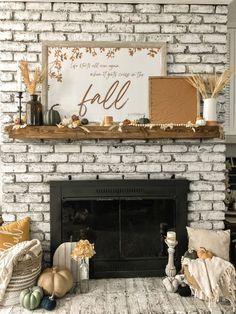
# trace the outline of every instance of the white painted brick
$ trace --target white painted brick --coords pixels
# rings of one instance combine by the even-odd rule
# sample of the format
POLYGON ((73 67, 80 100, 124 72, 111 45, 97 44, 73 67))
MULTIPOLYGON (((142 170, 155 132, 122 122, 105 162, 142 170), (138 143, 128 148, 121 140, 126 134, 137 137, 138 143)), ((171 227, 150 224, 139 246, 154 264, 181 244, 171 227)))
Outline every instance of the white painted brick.
POLYGON ((227 22, 227 15, 221 15, 217 14, 219 15, 205 15, 203 18, 204 23, 209 24, 213 23, 215 24, 219 23, 217 24, 226 24, 227 22))
POLYGON ((50 232, 50 225, 49 223, 41 222, 40 223, 40 224, 36 222, 32 222, 31 225, 31 231, 36 232, 40 231, 45 232, 50 232))
POLYGON ((29 164, 28 168, 29 170, 29 172, 37 172, 35 173, 42 172, 42 173, 49 172, 54 172, 54 167, 55 169, 54 165, 50 164, 29 164))
MULTIPOLYGON (((51 23, 49 22, 29 22, 27 25, 27 30, 30 31, 36 32, 51 31, 53 30, 53 27, 51 23)), ((55 30, 58 30, 56 26, 57 24, 55 26, 55 30)), ((59 22, 58 24, 60 24, 59 22)))
POLYGON ((106 153, 108 151, 108 147, 105 145, 100 146, 98 145, 89 145, 91 146, 87 145, 89 146, 82 146, 82 152, 85 153, 106 153))
POLYGON ((67 13, 63 12, 43 12, 42 15, 42 21, 66 21, 67 19, 67 13))
POLYGON ((98 163, 106 163, 104 164, 111 163, 120 163, 121 159, 121 156, 117 155, 110 155, 96 154, 95 156, 94 154, 95 160, 95 162, 98 163))
POLYGON ((50 189, 49 184, 46 184, 42 183, 44 184, 39 183, 35 184, 35 183, 33 184, 29 184, 29 192, 32 193, 49 193, 50 191, 50 189))
POLYGON ((201 16, 194 14, 184 14, 182 15, 177 15, 176 17, 176 21, 177 23, 188 24, 200 24, 202 21, 202 16, 201 16))
POLYGON ((148 41, 148 35, 146 34, 119 34, 120 41, 142 41, 140 42, 148 41))
MULTIPOLYGON (((29 42, 27 41, 32 42, 37 42, 38 40, 37 34, 33 33, 24 32, 20 33, 15 33, 14 36, 14 40, 16 41, 29 42)), ((27 60, 29 61, 28 58, 27 60)))
POLYGON ((195 201, 197 201, 201 198, 200 197, 198 192, 189 192, 188 195, 188 201, 193 201, 191 202, 195 201))
POLYGON ((52 8, 52 7, 51 3, 34 2, 29 2, 27 3, 26 4, 26 10, 30 10, 41 11, 49 10, 49 12, 52 8))
POLYGON ((73 154, 69 155, 69 162, 80 162, 89 163, 94 162, 94 156, 91 154, 73 154))
POLYGON ((214 184, 213 182, 213 187, 214 191, 225 191, 226 190, 226 186, 224 182, 215 182, 214 184))
POLYGON ((191 182, 190 185, 190 191, 212 191, 213 189, 213 188, 212 184, 200 181, 198 182, 191 182))
POLYGON ((28 148, 30 153, 49 153, 53 152, 53 145, 36 145, 32 144, 31 146, 30 144, 28 148))
POLYGON ((6 30, 7 32, 7 30, 14 31, 24 31, 25 28, 24 23, 20 22, 10 21, 12 22, 6 21, 2 21, 0 24, 0 30, 2 31, 6 30))
MULTIPOLYGON (((5 62, 2 62, 0 65, 0 71, 7 71, 8 68, 8 71, 14 71, 14 61, 13 63, 7 62, 9 63, 5 62)), ((2 90, 4 90, 5 86, 14 86, 11 84, 15 84, 13 83, 5 83, 2 90)))
POLYGON ((91 34, 83 33, 75 33, 73 34, 67 34, 67 37, 69 41, 92 41, 92 37, 93 38, 91 34))
POLYGON ((169 13, 185 13, 189 12, 189 5, 174 5, 170 4, 172 5, 164 5, 164 12, 169 13))
POLYGON ((202 192, 200 196, 201 198, 201 200, 212 201, 223 201, 225 198, 225 193, 219 192, 202 192))
POLYGON ((30 232, 30 238, 33 239, 38 239, 39 241, 43 241, 44 239, 44 234, 39 232, 30 232))
POLYGON ((93 37, 94 41, 119 41, 119 34, 104 33, 102 34, 94 34, 93 37))
POLYGON ((204 221, 201 221, 197 222, 190 222, 190 227, 200 229, 204 229, 209 230, 213 229, 213 226, 211 222, 204 221))
POLYGON ((179 64, 171 64, 173 65, 169 65, 168 68, 168 73, 177 74, 181 74, 186 73, 186 69, 185 65, 179 64))
POLYGON ((135 25, 135 32, 140 33, 159 33, 160 31, 160 26, 156 24, 139 24, 135 25))
POLYGON ((81 30, 81 25, 74 22, 57 22, 59 23, 55 23, 54 26, 55 31, 74 32, 80 32, 81 30))
POLYGON ((110 146, 109 149, 109 153, 113 153, 111 154, 115 153, 116 155, 116 153, 121 154, 131 153, 131 155, 134 151, 134 147, 130 146, 126 145, 128 146, 121 146, 117 145, 119 146, 110 146))
POLYGON ((207 173, 202 173, 201 175, 203 180, 212 181, 221 181, 225 180, 225 174, 223 173, 218 173, 211 172, 207 173))
POLYGON ((3 164, 2 167, 2 172, 9 173, 22 173, 26 172, 26 165, 18 164, 14 163, 16 164, 3 164))
POLYGON ((185 153, 187 154, 175 154, 174 153, 173 158, 175 161, 190 162, 192 162, 190 161, 194 162, 198 161, 198 155, 196 154, 191 154, 185 153))
MULTIPOLYGON (((12 32, 8 31, 1 31, 0 34, 0 40, 11 40, 13 37, 12 32)), ((9 60, 9 57, 6 59, 6 56, 4 59, 4 56, 1 56, 1 60, 5 60, 9 60)), ((10 59, 11 61, 12 59, 12 58, 10 59)))
POLYGON ((148 179, 148 175, 144 173, 130 173, 122 175, 124 176, 124 179, 129 180, 133 180, 133 179, 137 180, 140 179, 138 180, 143 179, 148 179))
POLYGON ((126 155, 122 156, 122 162, 127 163, 139 163, 146 162, 146 156, 142 155, 126 155))
POLYGON ((187 150, 187 146, 185 145, 163 145, 162 148, 163 153, 164 152, 173 153, 177 152, 175 153, 186 152, 187 150))
POLYGON ((170 163, 168 164, 163 164, 162 166, 162 170, 165 172, 182 172, 186 170, 186 165, 178 163, 170 163))
POLYGON ((191 5, 190 8, 190 12, 197 13, 214 13, 214 6, 210 5, 191 5))
POLYGON ((128 13, 130 14, 126 13, 128 14, 122 14, 121 18, 123 23, 143 23, 147 22, 147 16, 142 14, 134 13, 128 13))
POLYGON ((157 172, 161 172, 161 165, 159 164, 138 164, 136 167, 136 171, 139 172, 144 172, 148 173, 157 172))
POLYGON ((213 54, 215 55, 206 55, 202 56, 202 62, 205 63, 214 63, 212 64, 221 63, 227 63, 227 56, 225 55, 213 54))
POLYGON ((45 203, 49 203, 50 201, 50 195, 48 194, 44 194, 43 197, 43 202, 45 203))
POLYGON ((5 174, 3 175, 2 176, 2 183, 14 183, 15 181, 15 175, 9 174, 5 174))
POLYGON ((23 20, 28 21, 32 20, 36 21, 40 20, 40 13, 36 12, 26 11, 18 11, 20 12, 15 12, 14 15, 14 19, 19 21, 23 20))
POLYGON ((226 207, 224 202, 214 202, 213 205, 213 210, 222 211, 226 211, 227 208, 226 207))
POLYGON ((212 169, 212 164, 208 163, 198 162, 193 162, 195 163, 188 164, 188 170, 191 171, 195 172, 195 171, 199 172, 199 171, 203 172, 204 171, 211 171, 212 169))
POLYGON ((187 45, 177 44, 172 44, 170 45, 169 45, 167 49, 168 49, 168 53, 174 53, 174 54, 178 53, 182 53, 186 51, 187 49, 187 45))
POLYGON ((178 63, 199 63, 201 60, 200 56, 191 54, 180 54, 175 56, 175 62, 178 63))
POLYGON ((14 203, 15 201, 15 195, 13 194, 7 193, 9 194, 2 194, 2 202, 10 203, 14 203))
POLYGON ((41 53, 42 47, 41 48, 41 43, 33 43, 27 47, 27 51, 30 52, 36 52, 41 53))
POLYGON ((225 213, 223 212, 211 211, 213 212, 207 212, 201 213, 201 219, 204 220, 224 220, 225 218, 225 213))
POLYGON ((70 152, 74 153, 81 152, 81 147, 80 145, 70 144, 57 144, 55 147, 55 152, 59 153, 68 152, 68 153, 70 152))
POLYGON ((181 35, 177 35, 175 36, 178 42, 183 43, 189 43, 191 44, 196 43, 200 43, 202 42, 201 37, 200 35, 194 34, 183 34, 181 35))
POLYGON ((101 13, 99 14, 95 14, 93 17, 94 22, 114 22, 112 23, 120 22, 120 15, 115 13, 101 13))
POLYGON ((0 80, 3 82, 8 82, 13 80, 13 75, 10 73, 2 72, 0 76, 0 80))
POLYGON ((50 211, 50 205, 45 203, 34 203, 36 204, 31 203, 30 206, 30 211, 48 212, 50 211))
POLYGON ((82 166, 79 164, 61 164, 56 166, 56 171, 58 172, 70 174, 71 173, 75 173, 79 172, 78 173, 82 172, 82 166))
POLYGON ((109 24, 107 25, 108 29, 108 32, 120 33, 124 32, 125 33, 132 33, 133 31, 133 25, 125 24, 120 24, 116 23, 118 24, 109 24))
POLYGON ((192 33, 207 33, 205 34, 213 33, 214 31, 214 27, 210 25, 190 25, 189 28, 189 32, 192 33))
MULTIPOLYGON (((68 180, 68 172, 64 174, 59 173, 61 174, 56 173, 50 174, 44 174, 43 177, 43 182, 46 183, 50 182, 51 181, 59 181, 68 180)), ((72 179, 74 179, 74 176, 72 176, 72 179)))
POLYGON ((42 162, 59 163, 63 162, 67 162, 67 155, 65 154, 50 154, 46 155, 42 155, 42 162))
POLYGON ((78 12, 80 13, 74 12, 73 12, 69 14, 69 20, 72 21, 80 22, 85 21, 92 21, 92 14, 90 13, 84 13, 78 12))
POLYGON ((177 178, 182 178, 186 179, 190 181, 196 181, 200 180, 200 176, 199 173, 191 172, 186 172, 182 173, 178 173, 176 174, 176 178, 179 177, 177 178))
POLYGON ((220 43, 225 44, 227 43, 227 39, 226 35, 214 34, 204 34, 203 37, 203 42, 208 43, 215 43, 219 44, 220 43))
POLYGON ((50 40, 54 41, 53 40, 63 41, 67 38, 66 37, 64 33, 60 33, 56 32, 58 33, 49 32, 45 32, 40 34, 39 33, 39 37, 40 41, 50 40))
POLYGON ((24 10, 25 8, 25 4, 23 1, 22 3, 18 2, 14 1, 16 2, 1 1, 0 4, 0 10, 15 10, 13 11, 20 10, 24 10))
POLYGON ((107 7, 109 12, 117 12, 126 13, 133 12, 133 5, 125 4, 108 4, 108 6, 107 7))
POLYGON ((211 53, 213 50, 213 45, 204 44, 200 44, 198 45, 190 45, 189 48, 189 52, 192 53, 211 53))
POLYGON ((210 202, 197 201, 195 202, 189 202, 188 205, 188 210, 191 211, 205 211, 212 210, 212 203, 210 202))
POLYGON ((199 155, 201 161, 202 160, 204 162, 224 162, 225 160, 225 155, 220 153, 204 153, 199 155))
POLYGON ((79 9, 79 4, 77 3, 53 3, 53 11, 67 11, 69 12, 74 11, 78 11, 79 9))
POLYGON ((44 218, 44 221, 48 221, 49 222, 50 221, 50 217, 49 213, 45 213, 43 214, 44 218))
POLYGON ((83 166, 84 172, 93 172, 97 173, 104 172, 108 172, 109 170, 109 169, 108 165, 98 164, 86 164, 83 166))
POLYGON ((161 146, 159 145, 155 145, 156 144, 152 145, 137 145, 135 148, 135 152, 138 153, 156 153, 161 151, 161 146))
POLYGON ((157 162, 161 163, 170 162, 172 158, 171 159, 171 155, 167 154, 163 154, 159 153, 159 154, 152 155, 148 154, 147 157, 147 161, 150 162, 157 162))
POLYGON ((3 213, 2 216, 4 222, 12 222, 16 221, 16 215, 12 214, 7 214, 3 213))
POLYGON ((228 6, 226 6, 220 5, 216 7, 216 13, 219 14, 228 14, 228 6))
MULTIPOLYGON (((227 32, 227 24, 225 25, 216 25, 215 28, 215 33, 219 33, 226 34, 227 32)), ((224 46, 225 49, 228 47, 224 46)))
POLYGON ((16 182, 42 182, 42 175, 38 174, 30 174, 26 173, 28 174, 17 174, 16 177, 16 182))
POLYGON ((212 222, 213 230, 224 230, 225 229, 225 225, 223 221, 214 221, 212 222))
POLYGON ((17 193, 16 198, 16 202, 23 203, 33 203, 31 202, 37 203, 41 203, 42 199, 42 196, 39 194, 21 194, 17 193))
POLYGON ((160 5, 152 4, 139 4, 137 5, 136 6, 136 11, 142 13, 160 13, 161 9, 161 6, 160 5))
POLYGON ((176 34, 181 33, 181 34, 186 32, 187 27, 184 25, 179 25, 173 24, 175 25, 162 25, 161 28, 161 33, 171 33, 176 34))
POLYGON ((4 184, 3 187, 3 192, 6 193, 23 193, 27 192, 28 188, 28 185, 26 184, 4 184))
POLYGON ((23 144, 17 144, 15 143, 14 145, 10 144, 2 144, 1 147, 1 151, 4 152, 19 153, 26 152, 27 150, 27 145, 23 144))
POLYGON ((202 64, 198 65, 190 65, 189 68, 189 72, 192 73, 213 73, 214 69, 213 66, 204 64, 200 65, 202 64))
POLYGON ((214 163, 213 166, 213 171, 224 171, 226 167, 225 163, 214 163))
POLYGON ((21 212, 27 212, 28 210, 28 206, 29 208, 28 204, 16 203, 6 203, 2 204, 2 212, 12 213, 16 214, 14 213, 18 212, 16 213, 21 212))
POLYGON ((110 165, 110 170, 113 172, 121 173, 120 172, 124 173, 128 173, 135 172, 135 166, 133 165, 129 165, 119 164, 117 165, 110 165))
POLYGON ((174 15, 166 14, 157 14, 153 15, 149 15, 148 18, 149 23, 170 23, 174 21, 174 15))
POLYGON ((12 17, 12 13, 9 11, 0 11, 0 20, 10 20, 12 17))
POLYGON ((25 163, 40 162, 41 160, 41 156, 37 154, 32 154, 26 153, 28 154, 19 154, 15 155, 15 161, 21 163, 25 163))
POLYGON ((190 212, 192 213, 188 213, 187 218, 188 216, 188 221, 199 221, 200 219, 200 213, 190 212))
POLYGON ((99 4, 93 3, 95 4, 81 4, 81 12, 101 12, 106 11, 107 8, 105 4, 99 4))

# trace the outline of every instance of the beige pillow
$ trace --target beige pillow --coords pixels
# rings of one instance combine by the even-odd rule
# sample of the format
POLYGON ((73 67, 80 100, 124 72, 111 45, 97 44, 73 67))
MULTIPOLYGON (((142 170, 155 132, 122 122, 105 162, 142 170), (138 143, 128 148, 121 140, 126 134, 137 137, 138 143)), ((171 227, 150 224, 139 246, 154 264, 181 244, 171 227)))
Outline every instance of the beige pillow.
POLYGON ((229 257, 230 237, 230 230, 212 230, 196 229, 189 227, 185 227, 187 228, 188 238, 189 239, 188 248, 192 249, 197 250, 201 247, 203 247, 211 251, 217 256, 225 260, 229 261, 229 257))

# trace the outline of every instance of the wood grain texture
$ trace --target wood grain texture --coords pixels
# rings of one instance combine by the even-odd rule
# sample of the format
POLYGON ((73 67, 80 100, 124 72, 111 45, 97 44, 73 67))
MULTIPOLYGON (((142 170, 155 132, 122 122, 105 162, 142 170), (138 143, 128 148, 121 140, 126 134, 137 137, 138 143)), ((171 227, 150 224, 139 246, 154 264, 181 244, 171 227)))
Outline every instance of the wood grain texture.
MULTIPOLYGON (((222 302, 214 305, 210 308, 207 303, 193 297, 184 298, 175 293, 167 293, 162 283, 162 278, 132 278, 120 279, 110 279, 90 280, 90 291, 86 294, 68 294, 63 298, 57 300, 57 306, 53 313, 58 314, 186 314, 198 314, 223 313, 232 314, 234 313, 228 302, 222 302)), ((26 310, 19 306, 0 308, 0 314, 4 314, 8 313, 15 314, 26 314, 26 310)), ((37 309, 35 313, 40 314, 46 313, 45 310, 37 309)))
POLYGON ((76 129, 63 128, 59 128, 55 126, 27 126, 26 128, 16 129, 12 129, 12 125, 5 128, 10 138, 21 139, 53 139, 57 140, 62 139, 78 140, 95 139, 159 139, 163 138, 182 139, 216 138, 223 138, 223 129, 219 126, 207 126, 195 128, 187 128, 183 126, 177 126, 172 129, 163 130, 158 127, 154 127, 151 129, 145 127, 127 126, 122 127, 122 132, 118 131, 118 127, 109 131, 109 127, 93 126, 85 126, 90 131, 87 132, 80 128, 76 129))

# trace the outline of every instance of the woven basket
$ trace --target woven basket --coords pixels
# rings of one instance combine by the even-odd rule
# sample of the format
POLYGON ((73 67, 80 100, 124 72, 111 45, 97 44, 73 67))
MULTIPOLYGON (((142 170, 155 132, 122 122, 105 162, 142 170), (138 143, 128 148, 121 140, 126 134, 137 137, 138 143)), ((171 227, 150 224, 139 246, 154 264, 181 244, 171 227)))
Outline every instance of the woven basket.
POLYGON ((37 257, 33 252, 29 251, 26 253, 31 257, 26 260, 18 262, 14 267, 11 279, 8 285, 4 296, 4 300, 0 304, 2 306, 9 306, 14 305, 19 303, 19 298, 20 292, 24 289, 34 286, 41 271, 42 251, 37 257))

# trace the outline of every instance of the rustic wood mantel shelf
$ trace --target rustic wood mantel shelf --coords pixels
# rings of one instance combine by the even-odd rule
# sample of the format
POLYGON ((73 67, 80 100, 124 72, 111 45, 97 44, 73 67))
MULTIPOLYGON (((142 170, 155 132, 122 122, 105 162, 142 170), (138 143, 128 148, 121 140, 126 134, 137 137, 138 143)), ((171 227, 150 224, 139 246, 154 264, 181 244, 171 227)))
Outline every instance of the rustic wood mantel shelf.
POLYGON ((55 126, 26 126, 25 128, 13 129, 12 125, 6 127, 6 131, 8 132, 10 138, 21 139, 53 139, 57 140, 62 139, 76 140, 97 139, 159 139, 163 138, 180 139, 223 138, 223 129, 219 126, 205 126, 194 128, 194 129, 183 126, 176 126, 171 129, 162 130, 158 125, 150 129, 146 127, 128 126, 122 126, 122 132, 118 130, 118 127, 109 130, 109 127, 97 126, 87 126, 84 128, 71 129, 66 127, 64 128, 59 128, 55 126))

